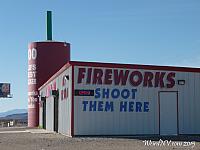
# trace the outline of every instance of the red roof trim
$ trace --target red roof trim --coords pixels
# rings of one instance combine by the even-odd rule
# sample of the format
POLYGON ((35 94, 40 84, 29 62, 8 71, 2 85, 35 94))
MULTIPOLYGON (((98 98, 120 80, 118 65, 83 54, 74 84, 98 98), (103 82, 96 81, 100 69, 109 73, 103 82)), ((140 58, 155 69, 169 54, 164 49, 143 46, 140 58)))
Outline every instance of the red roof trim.
POLYGON ((70 64, 72 64, 76 66, 76 65, 79 66, 85 66, 98 67, 115 68, 119 68, 136 69, 152 70, 156 70, 171 71, 188 72, 196 72, 200 73, 200 68, 181 67, 169 66, 163 66, 151 65, 147 65, 131 64, 123 64, 109 63, 93 62, 84 62, 74 61, 70 61, 70 64))
POLYGON ((50 82, 53 80, 68 68, 72 65, 73 66, 84 66, 97 67, 114 68, 118 68, 135 69, 154 70, 172 71, 185 72, 195 72, 200 73, 200 68, 181 67, 170 66, 166 66, 148 65, 130 64, 123 64, 111 63, 93 62, 88 62, 74 61, 70 61, 66 64, 56 73, 44 84, 38 89, 40 90, 44 87, 50 82))

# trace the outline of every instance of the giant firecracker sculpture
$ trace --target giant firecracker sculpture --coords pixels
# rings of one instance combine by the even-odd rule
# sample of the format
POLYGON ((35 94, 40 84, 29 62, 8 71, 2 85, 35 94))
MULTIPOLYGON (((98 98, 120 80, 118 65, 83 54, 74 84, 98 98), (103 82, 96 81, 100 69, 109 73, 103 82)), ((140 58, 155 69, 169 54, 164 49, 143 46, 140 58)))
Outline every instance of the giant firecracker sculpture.
POLYGON ((51 11, 47 11, 47 41, 41 42, 33 42, 28 45, 28 126, 31 127, 35 127, 39 125, 39 97, 38 88, 42 85, 54 74, 65 64, 70 60, 70 44, 65 42, 58 42, 52 41, 52 24, 51 11))

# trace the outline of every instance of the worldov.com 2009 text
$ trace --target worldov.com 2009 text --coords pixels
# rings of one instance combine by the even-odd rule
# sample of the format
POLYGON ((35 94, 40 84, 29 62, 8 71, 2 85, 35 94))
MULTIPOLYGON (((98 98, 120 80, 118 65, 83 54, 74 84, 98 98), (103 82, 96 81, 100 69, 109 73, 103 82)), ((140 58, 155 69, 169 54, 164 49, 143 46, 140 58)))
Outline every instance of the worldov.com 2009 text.
POLYGON ((189 147, 193 148, 195 145, 195 141, 190 141, 192 142, 186 141, 179 141, 165 140, 160 139, 159 141, 145 140, 143 142, 145 146, 161 146, 159 147, 164 146, 180 147, 189 147))

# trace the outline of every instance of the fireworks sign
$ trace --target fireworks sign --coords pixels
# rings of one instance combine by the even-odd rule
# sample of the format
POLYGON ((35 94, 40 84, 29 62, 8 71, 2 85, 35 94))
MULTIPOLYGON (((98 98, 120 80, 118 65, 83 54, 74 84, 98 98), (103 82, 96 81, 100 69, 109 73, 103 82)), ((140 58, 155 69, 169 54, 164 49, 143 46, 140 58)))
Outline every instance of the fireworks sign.
POLYGON ((79 101, 82 106, 82 111, 85 112, 112 112, 116 111, 121 112, 150 112, 150 102, 152 101, 151 97, 144 97, 141 91, 152 88, 162 88, 169 89, 175 87, 175 72, 145 70, 137 69, 103 68, 97 67, 99 68, 89 67, 81 67, 76 69, 77 71, 75 79, 77 79, 75 86, 75 95, 79 101))

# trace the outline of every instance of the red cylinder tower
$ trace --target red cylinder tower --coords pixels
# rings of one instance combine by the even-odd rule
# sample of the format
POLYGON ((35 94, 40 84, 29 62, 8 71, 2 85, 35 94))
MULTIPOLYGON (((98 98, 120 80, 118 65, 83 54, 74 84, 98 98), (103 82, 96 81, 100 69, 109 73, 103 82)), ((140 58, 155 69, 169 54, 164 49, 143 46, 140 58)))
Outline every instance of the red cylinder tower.
POLYGON ((52 26, 51 11, 47 11, 47 41, 41 42, 33 42, 28 45, 28 126, 31 127, 37 127, 39 124, 39 97, 38 88, 41 86, 54 74, 65 64, 69 61, 70 61, 70 44, 65 42, 60 42, 52 41, 52 26))
POLYGON ((34 127, 38 126, 39 122, 39 103, 38 88, 41 86, 55 73, 65 64, 70 60, 70 45, 69 43, 61 42, 45 41, 47 42, 34 42, 29 44, 28 49, 28 126, 30 127, 34 127))

